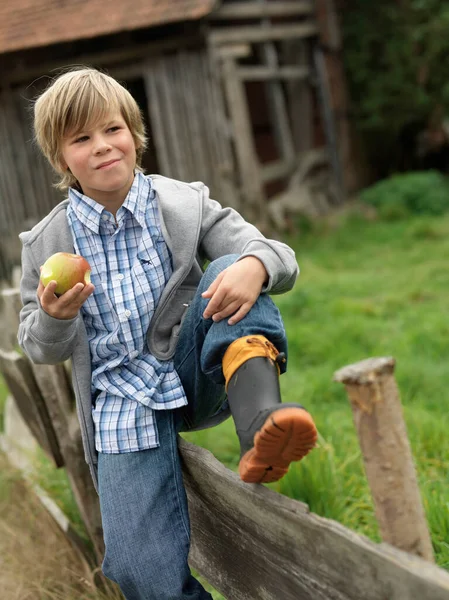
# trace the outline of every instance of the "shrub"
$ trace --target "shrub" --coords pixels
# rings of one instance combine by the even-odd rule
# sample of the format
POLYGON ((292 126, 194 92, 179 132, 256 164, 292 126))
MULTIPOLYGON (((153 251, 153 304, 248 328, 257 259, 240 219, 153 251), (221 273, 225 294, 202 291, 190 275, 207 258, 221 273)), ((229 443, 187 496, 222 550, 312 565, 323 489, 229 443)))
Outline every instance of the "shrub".
POLYGON ((379 176, 385 176, 399 170, 407 170, 404 154, 411 153, 411 145, 417 133, 424 128, 436 113, 449 115, 449 86, 447 74, 447 57, 449 53, 449 5, 446 0, 409 0, 405 2, 393 2, 389 0, 340 0, 342 10, 340 14, 343 39, 343 57, 352 103, 352 112, 357 128, 364 137, 369 160, 377 169, 379 176))
POLYGON ((449 183, 447 177, 436 171, 426 171, 397 174, 377 183, 361 192, 360 197, 362 201, 376 208, 380 217, 389 220, 401 218, 413 214, 440 215, 449 210, 449 183))

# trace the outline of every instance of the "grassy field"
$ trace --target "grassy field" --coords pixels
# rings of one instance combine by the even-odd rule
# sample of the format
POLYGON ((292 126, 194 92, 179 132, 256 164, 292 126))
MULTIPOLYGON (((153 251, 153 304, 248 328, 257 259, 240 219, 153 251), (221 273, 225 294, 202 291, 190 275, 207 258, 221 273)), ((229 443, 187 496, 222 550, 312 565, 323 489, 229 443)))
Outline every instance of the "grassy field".
MULTIPOLYGON (((418 471, 419 480, 438 564, 449 570, 449 419, 447 407, 449 384, 449 329, 447 302, 449 287, 447 260, 449 253, 449 218, 414 218, 392 222, 368 221, 356 209, 308 230, 290 242, 296 249, 302 273, 294 291, 275 299, 283 314, 289 339, 289 357, 288 372, 281 380, 284 401, 303 403, 314 415, 320 433, 319 446, 302 462, 292 467, 284 480, 269 486, 286 495, 308 503, 312 512, 335 520, 375 541, 380 540, 349 404, 342 385, 332 382, 333 373, 343 366, 373 356, 392 356, 397 360, 396 375, 400 390, 408 432, 418 471)), ((207 448, 230 469, 237 469, 238 446, 232 423, 228 421, 217 428, 184 436, 189 440, 207 448)), ((45 477, 50 488, 52 477, 48 473, 45 477)), ((62 503, 69 502, 61 493, 62 503)))

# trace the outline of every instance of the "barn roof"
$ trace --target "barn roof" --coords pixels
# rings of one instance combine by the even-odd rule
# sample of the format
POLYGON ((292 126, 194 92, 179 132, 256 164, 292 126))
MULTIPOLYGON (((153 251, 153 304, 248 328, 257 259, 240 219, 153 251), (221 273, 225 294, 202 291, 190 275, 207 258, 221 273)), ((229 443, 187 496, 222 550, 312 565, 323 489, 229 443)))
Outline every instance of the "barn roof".
POLYGON ((7 2, 0 2, 0 54, 20 50, 83 39, 176 22, 199 19, 212 11, 217 4, 217 0, 134 0, 128 1, 116 0, 46 0, 14 0, 7 2))

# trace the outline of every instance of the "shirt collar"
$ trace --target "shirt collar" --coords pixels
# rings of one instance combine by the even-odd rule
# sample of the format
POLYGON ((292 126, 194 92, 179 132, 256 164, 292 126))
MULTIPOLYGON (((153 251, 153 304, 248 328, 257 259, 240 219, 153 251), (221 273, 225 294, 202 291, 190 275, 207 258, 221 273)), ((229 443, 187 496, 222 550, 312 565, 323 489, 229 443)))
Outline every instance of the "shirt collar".
POLYGON ((150 200, 151 184, 151 179, 140 172, 137 172, 134 179, 132 186, 122 206, 119 210, 117 214, 124 208, 130 211, 136 219, 143 229, 146 223, 146 216, 148 205, 150 200))
MULTIPOLYGON (((142 228, 145 226, 145 217, 151 190, 151 180, 142 173, 138 171, 134 178, 133 183, 122 205, 117 212, 117 218, 119 221, 124 208, 133 214, 142 228)), ((73 188, 69 188, 69 198, 70 204, 77 218, 87 227, 98 235, 100 229, 101 217, 106 208, 102 205, 83 193, 73 188)))

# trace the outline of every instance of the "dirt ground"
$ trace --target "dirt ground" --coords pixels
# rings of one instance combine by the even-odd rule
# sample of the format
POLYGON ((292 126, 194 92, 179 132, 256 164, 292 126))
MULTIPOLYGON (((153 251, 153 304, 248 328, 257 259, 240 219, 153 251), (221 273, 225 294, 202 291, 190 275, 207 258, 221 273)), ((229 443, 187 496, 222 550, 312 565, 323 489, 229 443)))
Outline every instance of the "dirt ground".
POLYGON ((20 477, 19 473, 10 466, 4 454, 0 454, 0 585, 2 598, 9 600, 107 600, 123 600, 120 592, 112 585, 103 591, 98 590, 94 584, 95 573, 85 563, 40 503, 32 494, 20 477))

